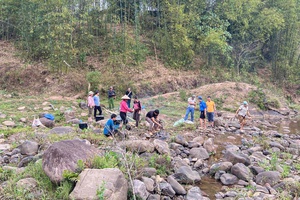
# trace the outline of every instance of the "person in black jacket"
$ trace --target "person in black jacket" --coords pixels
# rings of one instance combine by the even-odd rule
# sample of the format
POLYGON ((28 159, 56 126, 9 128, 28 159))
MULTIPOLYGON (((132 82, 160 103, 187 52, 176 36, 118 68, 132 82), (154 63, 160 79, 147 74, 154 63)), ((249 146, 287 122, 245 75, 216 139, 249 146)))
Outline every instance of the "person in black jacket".
POLYGON ((150 125, 150 129, 151 133, 153 131, 158 131, 159 127, 162 128, 162 126, 159 121, 158 117, 159 113, 159 109, 158 111, 157 109, 153 111, 149 111, 146 115, 146 120, 150 125))

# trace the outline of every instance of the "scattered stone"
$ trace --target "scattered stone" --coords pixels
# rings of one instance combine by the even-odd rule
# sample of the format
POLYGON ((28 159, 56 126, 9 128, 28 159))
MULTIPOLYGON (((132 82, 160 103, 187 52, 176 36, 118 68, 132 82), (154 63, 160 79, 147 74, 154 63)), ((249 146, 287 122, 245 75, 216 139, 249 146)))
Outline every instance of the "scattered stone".
POLYGON ((147 191, 152 192, 154 191, 154 183, 153 179, 146 177, 142 177, 142 181, 143 181, 146 187, 147 191))
POLYGON ((23 155, 33 155, 37 154, 39 146, 37 142, 33 141, 26 141, 22 143, 18 148, 20 149, 20 153, 23 155))
POLYGON ((214 175, 217 171, 222 170, 222 171, 226 171, 226 172, 230 170, 232 166, 233 166, 231 162, 219 162, 221 163, 217 163, 213 164, 210 168, 210 172, 209 170, 210 175, 214 175))
POLYGON ((53 128, 55 126, 55 122, 52 120, 45 118, 46 117, 42 117, 39 119, 42 124, 46 127, 49 128, 53 128))
POLYGON ((83 118, 84 117, 88 116, 88 113, 82 113, 80 114, 83 118))
POLYGON ((143 168, 141 173, 143 176, 150 177, 155 176, 157 171, 156 170, 155 168, 143 168))
POLYGON ((32 191, 33 189, 37 187, 37 185, 38 185, 36 180, 33 178, 26 178, 19 180, 16 184, 16 185, 19 189, 20 188, 24 189, 28 191, 32 191))
POLYGON ((232 185, 237 183, 238 182, 238 178, 235 176, 231 174, 227 173, 225 174, 223 174, 220 178, 221 182, 225 185, 232 185))
POLYGON ((21 168, 9 166, 3 166, 2 169, 5 170, 12 171, 17 174, 20 174, 24 172, 25 170, 25 168, 23 167, 21 168))
POLYGON ((190 150, 190 157, 193 158, 202 159, 204 160, 209 158, 209 155, 205 148, 199 147, 201 148, 194 148, 190 150))
POLYGON ((11 121, 6 121, 2 122, 3 125, 9 127, 15 127, 16 126, 15 122, 11 121))
POLYGON ((148 198, 146 199, 149 200, 160 200, 160 198, 161 200, 160 195, 156 194, 150 194, 148 198))
POLYGON ((110 199, 127 200, 128 184, 126 179, 123 173, 119 169, 115 168, 107 168, 105 169, 86 169, 82 172, 81 172, 79 176, 79 180, 76 184, 74 189, 70 195, 70 199, 80 199, 91 200, 98 199, 97 192, 101 187, 105 188, 103 194, 104 199, 110 199))
POLYGON ((52 109, 51 107, 43 107, 44 112, 45 111, 48 111, 52 109))
POLYGON ((55 127, 48 132, 51 134, 63 134, 61 135, 65 134, 68 134, 74 132, 74 129, 71 127, 67 126, 64 126, 60 127, 55 127))
POLYGON ((11 148, 10 144, 0 144, 0 151, 5 151, 10 149, 11 148))
POLYGON ((186 191, 183 186, 178 183, 173 176, 168 176, 167 180, 169 184, 170 184, 177 195, 185 195, 186 193, 186 191))
POLYGON ((16 108, 20 111, 21 111, 25 110, 25 106, 20 107, 16 108))
POLYGON ((153 142, 155 149, 161 154, 171 155, 170 154, 170 150, 167 142, 157 139, 156 138, 153 142))
POLYGON ((207 151, 207 152, 211 153, 215 153, 216 151, 214 144, 213 138, 211 138, 207 139, 204 143, 203 146, 207 151))
POLYGON ((27 119, 25 118, 20 118, 20 122, 25 123, 27 122, 27 119))
POLYGON ((0 118, 2 119, 6 118, 6 115, 1 113, 0 114, 0 118))
POLYGON ((159 185, 160 190, 162 195, 166 195, 170 197, 174 197, 175 193, 176 194, 172 187, 169 183, 165 182, 160 182, 159 185))
POLYGON ((177 169, 175 174, 172 176, 180 183, 189 184, 193 184, 199 182, 201 179, 199 174, 197 173, 199 172, 194 171, 188 166, 183 166, 178 169, 177 169))
MULTIPOLYGON (((133 180, 133 184, 134 192, 137 197, 139 197, 144 200, 148 200, 147 199, 149 195, 149 192, 147 190, 145 185, 142 181, 138 180, 133 180)), ((127 196, 126 194, 126 198, 127 200, 127 196)))
POLYGON ((272 186, 276 184, 280 181, 280 173, 276 171, 265 171, 267 172, 262 172, 257 175, 256 178, 256 183, 262 185, 266 185, 264 184, 268 183, 272 186))
POLYGON ((201 191, 199 187, 193 187, 189 190, 188 190, 186 198, 186 200, 203 200, 203 195, 202 197, 201 191))
POLYGON ((176 134, 175 142, 184 146, 188 146, 188 144, 184 137, 183 136, 178 134, 177 136, 176 134))
POLYGON ((232 164, 241 163, 245 164, 247 166, 251 164, 249 157, 241 153, 236 152, 232 151, 228 151, 228 149, 225 153, 224 158, 228 161, 232 163, 232 164))
POLYGON ((46 174, 52 182, 57 183, 61 182, 63 179, 63 171, 68 170, 74 172, 77 168, 78 159, 84 162, 89 159, 93 158, 94 156, 99 155, 99 150, 92 146, 88 145, 80 140, 65 140, 63 141, 57 142, 53 144, 44 152, 43 157, 43 169, 46 174))
POLYGON ((244 180, 245 181, 249 181, 251 179, 252 181, 253 176, 249 168, 245 166, 245 165, 241 163, 238 163, 234 165, 231 169, 231 173, 236 176, 240 179, 244 180))
POLYGON ((154 150, 154 146, 150 141, 146 140, 126 140, 128 141, 123 141, 119 143, 120 147, 126 148, 128 151, 141 153, 146 152, 153 152, 154 150))

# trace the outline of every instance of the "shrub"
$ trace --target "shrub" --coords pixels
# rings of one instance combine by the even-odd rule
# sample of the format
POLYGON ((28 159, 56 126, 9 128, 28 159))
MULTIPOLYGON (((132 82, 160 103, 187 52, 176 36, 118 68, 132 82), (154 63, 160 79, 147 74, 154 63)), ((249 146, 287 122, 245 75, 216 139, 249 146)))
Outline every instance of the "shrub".
POLYGON ((266 110, 265 104, 266 102, 266 95, 263 91, 262 89, 259 89, 255 90, 251 90, 248 95, 249 99, 249 101, 257 105, 260 109, 265 110, 266 110))
POLYGON ((91 84, 91 90, 96 91, 94 90, 98 90, 98 86, 100 85, 101 81, 101 73, 97 71, 92 71, 94 72, 88 72, 86 76, 87 81, 91 84))

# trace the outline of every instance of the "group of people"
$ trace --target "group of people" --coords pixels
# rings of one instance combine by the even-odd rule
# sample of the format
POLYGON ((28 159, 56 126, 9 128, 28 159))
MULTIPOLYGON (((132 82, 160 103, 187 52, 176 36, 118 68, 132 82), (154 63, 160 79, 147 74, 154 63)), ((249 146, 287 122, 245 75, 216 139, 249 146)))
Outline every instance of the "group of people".
MULTIPOLYGON (((112 114, 109 120, 106 122, 103 133, 107 136, 111 136, 120 128, 128 123, 127 118, 127 112, 133 113, 133 118, 135 122, 136 127, 138 127, 140 120, 141 113, 142 107, 141 103, 137 96, 134 96, 133 105, 131 109, 131 101, 133 93, 129 87, 123 96, 122 96, 120 104, 120 120, 117 119, 118 116, 116 114, 112 114), (122 120, 122 124, 118 122, 122 120)), ((98 91, 92 92, 91 90, 87 99, 88 111, 89 109, 88 119, 91 123, 92 119, 92 113, 94 110, 94 116, 96 119, 97 113, 102 116, 102 111, 100 102, 99 93, 98 91)), ((159 118, 158 120, 159 111, 157 108, 156 110, 150 111, 146 114, 146 120, 150 125, 150 135, 152 135, 152 132, 157 130, 162 127, 159 118)), ((114 109, 114 101, 116 98, 116 93, 112 86, 108 91, 108 101, 110 110, 114 109)))
MULTIPOLYGON (((134 95, 133 106, 131 109, 131 101, 133 93, 129 87, 123 96, 122 96, 120 104, 120 120, 117 119, 117 114, 112 114, 109 120, 106 122, 103 133, 107 136, 112 136, 120 128, 128 123, 127 118, 127 112, 133 113, 133 118, 135 122, 136 127, 138 127, 140 120, 141 112, 142 108, 140 100, 134 95), (120 121, 123 123, 121 125, 120 121)), ((199 120, 201 128, 206 129, 206 117, 208 122, 208 126, 214 127, 214 116, 216 112, 216 105, 214 101, 212 101, 210 96, 207 97, 206 103, 201 96, 198 96, 198 103, 196 99, 196 95, 192 95, 188 100, 188 104, 185 115, 184 121, 188 121, 189 113, 191 116, 191 122, 194 123, 194 115, 197 104, 199 104, 199 109, 200 113, 199 120)), ((100 102, 99 93, 98 91, 94 92, 90 91, 87 101, 88 103, 89 117, 89 121, 92 121, 92 113, 94 110, 94 117, 96 118, 98 112, 102 116, 102 111, 100 102)), ((156 109, 152 111, 149 111, 146 115, 146 120, 150 126, 150 135, 152 135, 153 131, 157 131, 162 128, 161 121, 158 119, 159 111, 160 110, 156 109)), ((248 103, 244 100, 243 105, 241 105, 236 112, 236 116, 239 120, 240 124, 240 128, 242 131, 246 121, 246 116, 251 117, 248 107, 248 103)), ((109 110, 114 109, 114 99, 116 98, 116 94, 112 86, 108 92, 108 96, 109 110)))
MULTIPOLYGON (((209 126, 214 127, 214 115, 216 112, 216 105, 214 101, 212 101, 210 96, 207 97, 207 101, 205 102, 201 96, 199 96, 198 95, 200 116, 199 115, 200 126, 201 128, 206 129, 206 117, 209 124, 209 126)), ((240 130, 243 130, 243 128, 246 123, 246 117, 247 115, 251 118, 248 107, 248 104, 245 100, 242 105, 238 108, 236 112, 236 116, 239 120, 240 124, 240 130)), ((188 98, 188 105, 186 111, 186 113, 184 119, 186 122, 188 119, 190 113, 191 115, 191 122, 194 122, 194 116, 195 108, 197 104, 196 99, 196 95, 192 95, 192 97, 188 98)))

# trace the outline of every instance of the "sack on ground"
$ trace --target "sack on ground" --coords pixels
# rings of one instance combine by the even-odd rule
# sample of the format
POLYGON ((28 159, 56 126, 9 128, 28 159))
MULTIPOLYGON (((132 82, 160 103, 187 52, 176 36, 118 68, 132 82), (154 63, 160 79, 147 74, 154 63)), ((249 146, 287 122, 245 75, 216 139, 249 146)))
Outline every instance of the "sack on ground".
POLYGON ((184 123, 184 119, 183 118, 177 121, 173 124, 173 127, 179 126, 184 123))
POLYGON ((44 117, 48 119, 53 121, 55 119, 54 115, 50 114, 51 113, 47 113, 43 115, 45 116, 44 117))

